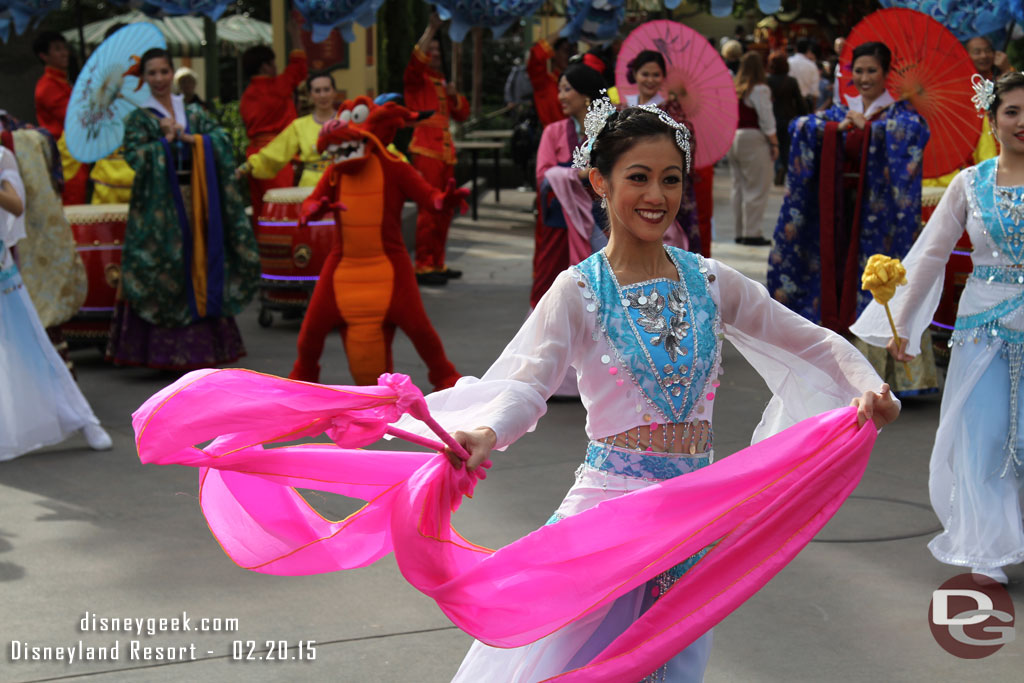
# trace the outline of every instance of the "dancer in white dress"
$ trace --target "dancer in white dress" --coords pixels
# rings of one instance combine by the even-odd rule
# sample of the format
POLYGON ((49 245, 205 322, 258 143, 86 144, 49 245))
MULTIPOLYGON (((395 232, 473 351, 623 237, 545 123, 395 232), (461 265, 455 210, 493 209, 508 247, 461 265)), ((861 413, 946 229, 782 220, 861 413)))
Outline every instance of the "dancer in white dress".
POLYGON ((63 361, 52 346, 24 287, 10 248, 25 235, 23 217, 25 195, 14 154, 0 146, 0 461, 9 460, 35 449, 60 442, 76 431, 82 430, 90 447, 96 450, 110 449, 112 441, 102 428, 63 361))
MULTIPOLYGON (((576 152, 577 164, 590 165, 591 185, 606 201, 612 235, 606 248, 560 274, 504 353, 480 379, 464 378, 455 387, 426 397, 432 415, 447 427, 477 427, 453 433, 472 455, 467 466, 473 469, 486 460, 493 448, 504 448, 530 430, 546 409, 545 401, 573 367, 587 415, 588 449, 575 483, 549 523, 557 523, 598 503, 707 466, 713 460, 712 408, 720 385, 721 339, 729 339, 762 375, 775 395, 755 436, 756 441, 811 415, 852 403, 861 405, 861 423, 872 416, 878 426, 895 418, 900 409, 869 363, 837 334, 807 321, 771 299, 765 288, 724 265, 661 243, 662 236, 676 214, 689 161, 688 130, 659 109, 629 108, 617 113, 604 98, 594 105, 586 120, 588 144, 576 152)), ((454 680, 476 683, 533 683, 587 664, 673 585, 703 555, 703 551, 603 608, 525 646, 503 650, 475 642, 454 680)), ((701 681, 710 653, 710 631, 651 674, 659 681, 701 681)), ((448 454, 456 468, 463 465, 456 456, 448 454)))
POLYGON ((999 156, 967 169, 954 178, 924 230, 905 259, 908 286, 898 288, 890 305, 901 342, 896 348, 884 310, 873 301, 850 330, 870 344, 888 347, 894 358, 904 362, 920 352, 920 336, 929 325, 941 295, 945 264, 965 228, 973 244, 973 270, 960 298, 940 417, 931 459, 929 486, 932 504, 945 530, 928 544, 933 556, 943 563, 966 567, 1006 584, 1004 566, 1024 561, 1024 535, 1020 496, 1024 467, 1024 403, 1019 399, 1024 352, 1024 74, 1012 71, 993 83, 975 75, 975 103, 987 116, 1001 148, 999 156))

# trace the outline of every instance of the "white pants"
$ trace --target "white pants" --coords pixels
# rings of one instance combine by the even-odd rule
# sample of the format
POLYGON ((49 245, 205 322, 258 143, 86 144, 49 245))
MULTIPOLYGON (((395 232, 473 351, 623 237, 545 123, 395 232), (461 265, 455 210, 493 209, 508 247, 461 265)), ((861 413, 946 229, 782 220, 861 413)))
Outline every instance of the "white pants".
POLYGON ((761 226, 769 189, 773 179, 773 164, 770 154, 770 145, 765 135, 758 129, 738 129, 735 134, 733 143, 727 156, 732 180, 731 203, 736 225, 735 237, 754 237, 763 236, 761 226))

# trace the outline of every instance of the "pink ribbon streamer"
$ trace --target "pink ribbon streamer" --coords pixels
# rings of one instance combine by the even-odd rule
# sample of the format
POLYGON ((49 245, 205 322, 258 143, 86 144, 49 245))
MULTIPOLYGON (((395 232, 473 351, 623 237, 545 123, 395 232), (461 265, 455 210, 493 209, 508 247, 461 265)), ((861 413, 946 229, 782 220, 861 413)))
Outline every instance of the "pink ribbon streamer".
POLYGON ((191 465, 200 469, 200 503, 214 536, 231 559, 244 568, 271 574, 299 575, 365 566, 393 551, 404 578, 435 602, 457 626, 485 643, 503 648, 528 644, 605 605, 709 545, 716 545, 645 613, 586 666, 555 677, 559 681, 620 681, 644 677, 716 624, 784 567, 829 519, 858 484, 876 436, 871 423, 857 429, 855 408, 836 410, 811 419, 703 469, 612 500, 538 530, 496 551, 466 541, 451 525, 451 514, 466 493, 471 495, 478 478, 464 468, 454 469, 442 454, 366 450, 402 412, 429 418, 422 395, 403 375, 383 375, 377 387, 321 386, 238 370, 207 370, 190 373, 148 400, 132 417, 141 461, 148 463, 191 465), (367 501, 361 509, 342 520, 327 520, 309 506, 295 488, 315 489, 367 501), (336 444, 273 445, 326 431, 336 444))

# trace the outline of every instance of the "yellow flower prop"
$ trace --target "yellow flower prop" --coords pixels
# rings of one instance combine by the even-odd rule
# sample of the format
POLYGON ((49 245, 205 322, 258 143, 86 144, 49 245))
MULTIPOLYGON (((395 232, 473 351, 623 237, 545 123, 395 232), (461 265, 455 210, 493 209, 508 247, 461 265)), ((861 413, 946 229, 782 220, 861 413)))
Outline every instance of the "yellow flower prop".
MULTIPOLYGON (((862 275, 862 289, 870 291, 875 301, 884 306, 890 323, 897 349, 899 349, 901 341, 891 314, 888 303, 895 294, 896 287, 907 284, 906 275, 906 270, 899 259, 889 257, 882 254, 875 254, 870 257, 862 275)), ((909 367, 904 362, 904 368, 909 379, 912 379, 909 367)))
POLYGON ((870 257, 862 275, 862 289, 870 291, 875 301, 884 306, 894 297, 896 287, 907 284, 905 268, 899 259, 891 258, 881 254, 875 254, 870 257))

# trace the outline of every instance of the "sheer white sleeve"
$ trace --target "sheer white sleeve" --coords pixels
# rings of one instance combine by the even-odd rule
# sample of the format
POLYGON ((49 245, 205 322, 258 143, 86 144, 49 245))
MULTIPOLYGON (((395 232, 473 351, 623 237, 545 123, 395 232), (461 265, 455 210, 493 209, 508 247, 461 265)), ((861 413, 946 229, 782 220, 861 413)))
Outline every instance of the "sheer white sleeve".
MULTIPOLYGON (((6 211, 0 210, 0 262, 0 266, 6 265, 6 259, 9 248, 25 237, 24 209, 20 215, 16 216, 6 211)), ((6 181, 10 184, 23 203, 25 202, 25 191, 14 154, 4 147, 0 147, 0 183, 6 181)))
POLYGON ((765 288, 724 264, 709 260, 710 270, 716 277, 711 289, 719 304, 726 337, 763 378, 773 394, 751 441, 759 441, 806 418, 847 405, 866 391, 878 391, 883 382, 866 359, 848 342, 836 333, 810 322, 771 298, 765 288))
MULTIPOLYGON (((953 179, 921 234, 903 261, 907 271, 907 285, 898 287, 889 305, 900 336, 908 339, 907 352, 911 355, 919 355, 922 335, 932 319, 941 297, 946 264, 952 251, 966 226, 968 208, 967 195, 967 172, 961 172, 953 179)), ((873 300, 850 329, 856 335, 871 345, 884 347, 893 336, 884 307, 873 300)))
MULTIPOLYGON (((480 378, 463 377, 452 388, 430 394, 426 398, 431 415, 448 431, 489 426, 497 435, 496 448, 503 449, 534 428, 538 419, 546 412, 546 401, 559 386, 570 366, 576 362, 585 323, 582 301, 576 282, 570 271, 563 271, 556 279, 519 331, 492 366, 480 378)), ((425 434, 425 426, 407 416, 397 423, 398 427, 425 434)))

